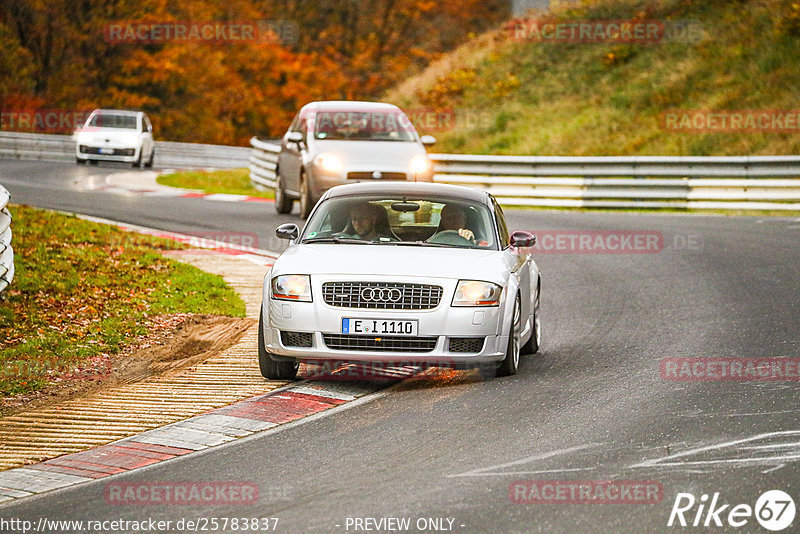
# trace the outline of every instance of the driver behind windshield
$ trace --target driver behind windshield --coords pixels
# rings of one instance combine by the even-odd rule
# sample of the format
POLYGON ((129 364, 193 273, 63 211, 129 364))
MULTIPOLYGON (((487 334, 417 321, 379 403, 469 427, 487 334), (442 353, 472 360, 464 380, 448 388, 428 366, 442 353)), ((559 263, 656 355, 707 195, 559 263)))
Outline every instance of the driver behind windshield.
POLYGON ((439 228, 439 232, 450 231, 456 231, 462 237, 475 244, 475 237, 474 232, 467 227, 467 216, 465 211, 459 206, 451 204, 447 204, 442 208, 440 216, 441 216, 439 228))
POLYGON ((390 236, 380 232, 376 228, 376 224, 382 208, 373 204, 367 203, 361 203, 352 207, 350 211, 350 223, 341 237, 373 241, 396 240, 395 236, 390 236))

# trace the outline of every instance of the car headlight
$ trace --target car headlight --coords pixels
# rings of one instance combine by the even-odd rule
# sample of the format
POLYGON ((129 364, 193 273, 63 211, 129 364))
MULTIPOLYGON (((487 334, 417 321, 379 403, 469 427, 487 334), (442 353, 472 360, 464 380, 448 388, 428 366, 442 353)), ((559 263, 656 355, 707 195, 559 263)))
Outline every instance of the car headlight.
POLYGON ((457 286, 452 302, 452 306, 498 306, 502 290, 500 286, 491 282, 468 280, 460 280, 457 286))
POLYGON ((420 174, 424 173, 428 171, 430 167, 430 162, 427 157, 422 155, 418 155, 413 157, 410 164, 410 171, 415 174, 420 174))
POLYGON ((316 159, 316 164, 323 170, 330 173, 337 173, 341 172, 343 168, 343 164, 340 158, 335 155, 331 154, 320 154, 316 159))
POLYGON ((280 275, 273 278, 271 283, 273 299, 288 300, 304 302, 311 302, 312 298, 311 291, 310 276, 306 275, 280 275))

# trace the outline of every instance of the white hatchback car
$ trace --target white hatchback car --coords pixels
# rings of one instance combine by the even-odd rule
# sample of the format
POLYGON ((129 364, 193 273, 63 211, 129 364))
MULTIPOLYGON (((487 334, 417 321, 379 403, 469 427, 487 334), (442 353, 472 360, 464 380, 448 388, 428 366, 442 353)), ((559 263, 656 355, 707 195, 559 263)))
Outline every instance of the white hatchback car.
POLYGON ((275 204, 278 214, 290 213, 295 200, 299 200, 301 217, 305 219, 322 194, 333 186, 365 180, 376 181, 400 180, 405 181, 433 181, 433 168, 424 147, 437 141, 431 136, 419 136, 410 120, 398 107, 388 103, 349 101, 321 101, 307 104, 299 111, 282 140, 276 172, 275 204))
POLYGON ((493 375, 511 375, 517 372, 520 354, 539 351, 541 328, 539 309, 541 281, 539 270, 529 253, 537 238, 527 230, 509 233, 500 207, 490 194, 465 187, 427 183, 354 183, 330 189, 315 207, 301 234, 294 222, 278 226, 277 236, 293 240, 288 249, 277 259, 264 280, 258 347, 261 374, 269 379, 293 379, 300 363, 324 360, 422 364, 460 368, 479 367, 493 375))
POLYGON ((152 123, 144 112, 136 111, 105 109, 96 109, 91 113, 82 127, 75 132, 77 163, 95 163, 99 161, 121 161, 137 166, 152 167, 155 154, 152 123))

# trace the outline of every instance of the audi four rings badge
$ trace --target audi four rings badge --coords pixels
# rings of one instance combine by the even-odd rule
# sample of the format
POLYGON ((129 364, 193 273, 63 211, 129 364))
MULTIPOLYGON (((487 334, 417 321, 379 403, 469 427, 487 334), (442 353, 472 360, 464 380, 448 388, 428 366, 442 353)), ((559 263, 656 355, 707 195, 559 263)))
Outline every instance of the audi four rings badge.
POLYGON ((402 292, 397 288, 390 288, 368 287, 361 290, 361 298, 366 301, 379 302, 398 302, 402 297, 402 292))

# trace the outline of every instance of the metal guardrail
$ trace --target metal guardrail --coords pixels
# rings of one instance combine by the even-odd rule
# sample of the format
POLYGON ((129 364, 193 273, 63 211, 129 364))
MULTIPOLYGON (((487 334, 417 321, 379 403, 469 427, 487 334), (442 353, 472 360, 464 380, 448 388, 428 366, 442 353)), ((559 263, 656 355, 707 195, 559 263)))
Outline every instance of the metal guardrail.
MULTIPOLYGON (((496 156, 449 154, 431 154, 437 182, 465 185, 489 191, 504 205, 558 207, 715 209, 800 210, 800 156, 667 157, 663 156, 601 157, 526 156, 496 156)), ((252 148, 157 141, 155 163, 159 166, 193 167, 202 166, 228 168, 249 167, 251 181, 261 188, 274 188, 279 145, 253 137, 250 142, 252 148)), ((34 159, 64 161, 74 159, 74 141, 73 136, 0 132, 0 158, 34 159)))
POLYGON ((249 140, 252 148, 249 160, 250 180, 256 186, 262 188, 269 188, 274 189, 276 186, 276 178, 275 171, 277 167, 278 155, 280 149, 280 145, 266 141, 254 137, 249 140))
MULTIPOLYGON (((489 191, 504 205, 574 208, 664 208, 683 209, 800 210, 800 156, 669 157, 665 156, 601 157, 523 156, 493 156, 446 154, 429 154, 434 165, 436 182, 464 185, 489 191)), ((252 183, 274 189, 278 146, 255 138, 251 139, 250 176, 252 183)))
POLYGON ((12 235, 10 224, 12 220, 12 217, 6 206, 10 200, 10 193, 0 184, 0 294, 8 287, 12 280, 15 272, 14 265, 14 258, 13 249, 11 245, 12 235))
MULTIPOLYGON (((154 164, 161 167, 195 167, 202 166, 224 168, 233 168, 246 167, 250 153, 249 147, 156 141, 155 158, 154 164)), ((75 161, 75 139, 69 135, 38 134, 15 132, 0 132, 0 158, 7 158, 30 160, 61 161, 75 161)))
POLYGON ((666 208, 689 209, 800 210, 800 156, 751 156, 705 157, 634 156, 630 157, 484 156, 448 154, 430 154, 436 169, 435 181, 471 186, 489 191, 504 205, 531 206, 614 208, 666 208))

